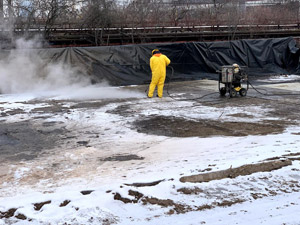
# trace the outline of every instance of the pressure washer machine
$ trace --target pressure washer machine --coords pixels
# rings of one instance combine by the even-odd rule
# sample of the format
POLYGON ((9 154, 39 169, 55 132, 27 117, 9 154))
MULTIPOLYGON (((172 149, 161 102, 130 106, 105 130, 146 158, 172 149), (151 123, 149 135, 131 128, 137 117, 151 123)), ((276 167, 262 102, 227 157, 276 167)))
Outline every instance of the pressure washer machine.
POLYGON ((230 97, 236 97, 238 93, 243 97, 247 95, 247 92, 249 88, 247 69, 247 67, 241 67, 237 64, 232 64, 234 65, 225 65, 221 67, 221 71, 217 71, 219 74, 219 80, 218 85, 220 96, 225 96, 228 92, 230 97), (246 83, 246 87, 241 86, 246 83))

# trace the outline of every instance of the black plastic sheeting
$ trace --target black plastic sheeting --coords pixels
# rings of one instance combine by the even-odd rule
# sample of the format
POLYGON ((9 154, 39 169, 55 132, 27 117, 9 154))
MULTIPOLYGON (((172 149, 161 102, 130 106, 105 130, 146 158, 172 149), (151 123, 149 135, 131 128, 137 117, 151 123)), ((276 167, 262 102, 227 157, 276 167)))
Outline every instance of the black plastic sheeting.
MULTIPOLYGON (((149 65, 149 60, 151 56, 151 51, 155 48, 159 48, 163 54, 167 55, 171 61, 171 65, 174 69, 174 74, 172 81, 179 80, 214 79, 218 79, 218 75, 216 71, 221 69, 221 65, 230 65, 234 63, 248 67, 248 71, 249 77, 254 76, 265 76, 279 74, 300 74, 299 61, 299 50, 296 46, 296 41, 291 38, 247 40, 243 40, 223 42, 201 42, 179 43, 151 44, 130 45, 118 46, 90 47, 73 47, 67 48, 45 49, 39 50, 39 55, 43 58, 49 61, 58 61, 70 64, 80 68, 81 73, 90 76, 92 81, 99 82, 106 80, 112 85, 129 85, 150 83, 151 73, 149 65)), ((167 69, 167 76, 171 77, 171 69, 167 69)))

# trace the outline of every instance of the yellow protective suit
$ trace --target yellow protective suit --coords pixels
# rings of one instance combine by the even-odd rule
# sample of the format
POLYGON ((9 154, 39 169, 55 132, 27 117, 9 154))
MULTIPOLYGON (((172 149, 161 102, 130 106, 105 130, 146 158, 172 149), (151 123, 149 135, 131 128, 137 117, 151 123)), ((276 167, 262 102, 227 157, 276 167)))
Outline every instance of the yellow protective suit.
POLYGON ((162 98, 163 94, 163 89, 166 76, 166 65, 167 67, 170 63, 171 62, 169 58, 166 56, 160 53, 156 54, 154 54, 150 59, 150 66, 152 73, 152 77, 148 93, 148 97, 152 98, 153 96, 154 91, 157 85, 157 93, 158 97, 162 98))

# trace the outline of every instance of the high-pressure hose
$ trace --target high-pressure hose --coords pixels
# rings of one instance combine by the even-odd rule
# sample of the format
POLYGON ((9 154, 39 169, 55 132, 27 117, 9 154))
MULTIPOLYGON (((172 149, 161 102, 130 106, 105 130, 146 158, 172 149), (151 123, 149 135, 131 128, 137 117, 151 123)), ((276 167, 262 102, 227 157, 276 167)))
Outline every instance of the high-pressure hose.
POLYGON ((171 97, 169 93, 169 85, 173 77, 174 73, 174 68, 171 66, 166 67, 171 69, 171 76, 168 78, 167 83, 167 90, 166 88, 168 96, 171 97))
MULTIPOLYGON (((263 93, 253 86, 253 85, 248 79, 247 82, 247 86, 249 86, 249 85, 258 93, 262 95, 269 96, 286 96, 290 95, 291 96, 296 95, 294 96, 299 96, 300 94, 290 93, 272 93, 274 94, 263 93)), ((166 89, 168 96, 174 100, 178 100, 171 96, 170 92, 169 94, 169 89, 170 83, 173 78, 174 74, 174 68, 170 65, 166 67, 171 69, 171 75, 168 77, 166 77, 166 85, 167 83, 166 89)), ((212 92, 214 93, 210 93, 197 98, 189 99, 184 99, 187 100, 195 100, 203 98, 210 95, 216 94, 218 92, 212 92)), ((144 91, 147 92, 148 88, 147 86, 147 89, 144 91)))
MULTIPOLYGON (((257 93, 258 93, 262 95, 269 96, 291 96, 296 95, 294 96, 299 96, 300 94, 292 93, 272 93, 274 94, 263 93, 253 86, 249 81, 248 79, 247 82, 257 93)), ((268 91, 266 90, 265 90, 266 92, 268 91)))
POLYGON ((168 96, 174 100, 180 101, 191 100, 198 100, 210 95, 212 95, 218 93, 218 92, 209 93, 204 95, 200 97, 189 99, 177 99, 170 95, 172 94, 169 93, 169 89, 170 83, 174 75, 174 68, 172 66, 168 66, 171 70, 171 75, 167 81, 167 86, 166 88, 168 96))

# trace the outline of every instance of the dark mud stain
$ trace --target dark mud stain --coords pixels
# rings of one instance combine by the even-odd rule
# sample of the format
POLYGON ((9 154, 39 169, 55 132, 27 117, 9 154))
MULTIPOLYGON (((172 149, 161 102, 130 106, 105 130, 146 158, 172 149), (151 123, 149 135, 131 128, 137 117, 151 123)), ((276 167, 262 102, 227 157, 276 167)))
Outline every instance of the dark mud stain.
POLYGON ((71 201, 70 200, 66 200, 60 204, 59 207, 64 207, 68 205, 71 201))
POLYGON ((130 108, 130 105, 120 105, 121 106, 117 106, 115 109, 111 110, 107 110, 106 113, 117 114, 117 115, 121 115, 125 117, 130 117, 136 112, 130 108))
POLYGON ((23 220, 27 220, 27 217, 23 214, 19 214, 15 216, 17 219, 23 220))
POLYGON ((93 190, 86 190, 79 192, 83 195, 88 195, 92 193, 93 192, 95 191, 93 190))
POLYGON ((115 193, 114 196, 114 200, 118 200, 121 201, 126 204, 129 203, 134 203, 133 200, 132 200, 128 198, 122 197, 119 193, 115 193))
POLYGON ((138 183, 126 184, 124 185, 138 187, 153 186, 157 185, 163 181, 165 180, 163 179, 164 180, 160 180, 152 182, 142 183, 138 183))
POLYGON ((4 218, 8 218, 13 217, 17 209, 18 208, 12 208, 4 212, 0 211, 0 219, 4 218))
POLYGON ((85 146, 88 147, 89 141, 77 141, 77 144, 81 146, 85 146))
POLYGON ((298 153, 293 153, 285 154, 282 156, 287 157, 296 156, 300 156, 300 152, 296 152, 298 153))
POLYGON ((0 130, 0 161, 5 160, 28 160, 36 158, 43 150, 52 149, 59 146, 61 140, 64 135, 67 131, 66 129, 52 126, 35 125, 28 121, 24 121, 20 122, 12 123, 9 124, 5 123, 1 123, 0 130))
POLYGON ((140 199, 144 206, 145 205, 149 204, 152 205, 156 205, 160 206, 164 208, 171 207, 170 211, 166 214, 174 214, 175 212, 178 214, 187 213, 185 212, 192 211, 192 209, 190 206, 182 204, 175 203, 173 200, 169 199, 160 199, 158 198, 145 196, 141 193, 135 191, 131 191, 130 189, 129 194, 130 195, 135 197, 135 199, 131 199, 123 197, 118 193, 114 194, 114 200, 118 200, 121 201, 126 204, 131 203, 138 203, 140 199))
POLYGON ((292 161, 295 160, 300 160, 300 157, 294 157, 296 156, 300 156, 300 153, 298 152, 296 153, 285 154, 281 156, 277 156, 265 159, 266 161, 279 160, 286 160, 284 159, 288 160, 287 159, 292 161))
POLYGON ((169 199, 160 199, 153 197, 145 197, 145 199, 143 199, 143 203, 146 204, 154 204, 159 205, 163 207, 167 207, 172 206, 175 204, 173 200, 169 199))
POLYGON ((43 121, 42 126, 46 127, 50 127, 60 123, 61 124, 63 124, 63 122, 53 121, 49 121, 51 122, 44 122, 43 121))
POLYGON ((298 105, 290 104, 277 104, 275 108, 266 115, 267 116, 280 118, 284 118, 287 120, 296 120, 296 122, 299 118, 300 113, 299 110, 295 110, 295 107, 298 105))
POLYGON ((45 107, 35 108, 30 111, 33 113, 58 113, 67 112, 65 111, 69 110, 69 108, 60 106, 48 106, 50 107, 45 107))
POLYGON ((201 189, 197 187, 193 188, 187 188, 183 187, 185 188, 181 188, 177 190, 178 192, 188 195, 192 195, 192 194, 196 195, 200 193, 204 193, 204 190, 201 189))
POLYGON ((167 214, 170 215, 175 214, 173 213, 180 214, 184 214, 188 212, 195 211, 200 211, 212 209, 218 207, 229 207, 233 205, 245 202, 245 200, 241 199, 233 199, 232 201, 224 200, 220 202, 214 202, 210 205, 206 204, 198 206, 191 206, 174 202, 173 200, 167 199, 160 199, 151 197, 151 198, 146 197, 141 200, 145 204, 153 204, 158 205, 162 207, 172 207, 167 214))
POLYGON ((129 195, 135 197, 135 198, 137 201, 143 197, 144 195, 141 193, 137 191, 129 190, 128 193, 129 195))
POLYGON ((139 156, 132 154, 128 154, 130 155, 117 155, 109 157, 102 159, 100 160, 103 161, 123 161, 138 160, 144 160, 144 157, 139 157, 139 156))
POLYGON ((228 116, 236 117, 245 118, 254 118, 254 116, 253 115, 249 115, 245 113, 238 113, 234 114, 229 114, 228 116))
POLYGON ((129 203, 137 203, 144 195, 141 193, 137 191, 129 190, 128 193, 129 195, 134 197, 134 199, 131 199, 123 197, 118 193, 113 193, 114 196, 114 200, 118 200, 121 201, 126 204, 129 203))
POLYGON ((225 201, 214 203, 218 206, 225 207, 233 206, 231 205, 242 203, 246 201, 247 200, 239 199, 234 199, 230 201, 226 200, 223 200, 225 201))
POLYGON ((37 211, 39 211, 44 205, 49 204, 52 202, 50 201, 51 200, 39 203, 35 203, 34 205, 34 209, 37 211))
POLYGON ((157 116, 137 121, 133 124, 139 133, 143 133, 155 135, 175 137, 198 137, 221 136, 236 136, 259 135, 264 135, 271 134, 282 133, 287 125, 283 122, 277 121, 263 121, 260 123, 234 122, 230 122, 210 120, 197 120, 193 121, 182 118, 173 117, 157 116))
POLYGON ((269 196, 267 194, 257 193, 251 193, 251 197, 255 200, 269 196))
POLYGON ((121 201, 126 204, 133 203, 137 203, 141 201, 143 205, 147 205, 147 204, 160 206, 164 208, 171 207, 170 211, 166 214, 174 214, 175 212, 178 214, 185 213, 189 211, 193 211, 191 207, 187 205, 175 203, 173 200, 169 199, 160 199, 155 197, 151 197, 145 196, 141 193, 136 191, 129 190, 128 194, 134 197, 134 199, 130 199, 125 197, 123 197, 118 193, 114 193, 114 200, 118 200, 121 201))
MULTIPOLYGON (((9 209, 9 210, 5 212, 1 212, 0 210, 0 219, 4 219, 4 218, 8 219, 9 218, 14 217, 16 211, 18 209, 16 208, 13 208, 9 209)), ((20 220, 27 220, 27 218, 24 214, 18 213, 15 217, 16 218, 20 220)))
POLYGON ((33 119, 41 119, 45 120, 51 118, 51 116, 34 116, 33 119))
POLYGON ((16 109, 10 110, 5 112, 6 115, 12 115, 23 114, 27 113, 23 110, 18 108, 16 109))
POLYGON ((74 105, 70 107, 70 109, 74 109, 87 108, 100 108, 106 105, 107 104, 109 103, 106 101, 102 101, 100 102, 81 102, 74 105))

